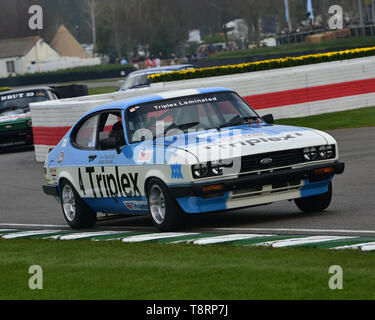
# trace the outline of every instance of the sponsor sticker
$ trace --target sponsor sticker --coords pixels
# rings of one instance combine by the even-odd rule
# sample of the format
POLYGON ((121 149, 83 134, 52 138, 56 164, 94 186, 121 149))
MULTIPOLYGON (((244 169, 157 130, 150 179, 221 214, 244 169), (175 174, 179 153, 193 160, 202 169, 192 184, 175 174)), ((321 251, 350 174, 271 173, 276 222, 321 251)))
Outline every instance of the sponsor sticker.
POLYGON ((134 210, 135 211, 137 210, 141 211, 148 210, 148 205, 147 201, 124 201, 124 205, 130 210, 134 210))
POLYGON ((182 172, 182 165, 180 164, 172 164, 170 165, 171 169, 171 179, 182 179, 184 178, 182 172))
POLYGON ((57 159, 57 162, 60 163, 64 160, 64 152, 60 152, 57 159))
POLYGON ((137 162, 151 162, 153 155, 153 151, 151 150, 144 150, 140 151, 137 158, 137 162))

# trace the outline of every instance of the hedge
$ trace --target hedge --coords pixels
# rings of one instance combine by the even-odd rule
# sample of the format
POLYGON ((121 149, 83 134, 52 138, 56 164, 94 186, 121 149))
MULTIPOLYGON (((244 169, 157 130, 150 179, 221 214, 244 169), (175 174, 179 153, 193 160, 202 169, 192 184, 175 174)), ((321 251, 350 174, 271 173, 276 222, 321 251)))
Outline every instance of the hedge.
POLYGON ((148 76, 153 83, 200 78, 234 74, 282 68, 328 62, 351 59, 371 56, 375 56, 375 47, 369 47, 365 48, 360 48, 341 51, 314 54, 295 57, 290 57, 253 62, 239 64, 204 68, 172 72, 168 73, 155 74, 148 76))
POLYGON ((86 66, 73 68, 51 72, 36 73, 32 74, 27 74, 20 76, 4 78, 0 78, 0 86, 7 86, 11 87, 18 86, 25 86, 45 84, 71 82, 92 80, 123 77, 133 71, 136 70, 133 65, 108 65, 86 66))

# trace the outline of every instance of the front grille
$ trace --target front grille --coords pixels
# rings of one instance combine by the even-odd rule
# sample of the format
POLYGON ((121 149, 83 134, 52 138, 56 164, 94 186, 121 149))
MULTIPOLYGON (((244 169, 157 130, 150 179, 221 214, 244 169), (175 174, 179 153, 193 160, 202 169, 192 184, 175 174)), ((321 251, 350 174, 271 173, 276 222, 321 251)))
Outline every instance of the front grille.
POLYGON ((295 149, 291 150, 287 150, 276 152, 266 153, 254 155, 244 156, 241 159, 241 173, 267 169, 288 166, 297 164, 307 162, 304 157, 303 149, 295 149), (272 163, 268 165, 263 165, 261 162, 262 160, 267 158, 272 159, 272 163))

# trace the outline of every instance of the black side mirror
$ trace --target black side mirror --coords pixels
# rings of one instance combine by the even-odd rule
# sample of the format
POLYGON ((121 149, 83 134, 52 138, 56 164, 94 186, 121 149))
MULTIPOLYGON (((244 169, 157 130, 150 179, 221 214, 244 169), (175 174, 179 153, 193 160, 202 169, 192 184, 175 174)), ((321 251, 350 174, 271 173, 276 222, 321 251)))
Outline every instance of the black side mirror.
POLYGON ((274 118, 272 114, 266 114, 268 115, 264 115, 262 118, 265 123, 270 124, 274 124, 274 118))

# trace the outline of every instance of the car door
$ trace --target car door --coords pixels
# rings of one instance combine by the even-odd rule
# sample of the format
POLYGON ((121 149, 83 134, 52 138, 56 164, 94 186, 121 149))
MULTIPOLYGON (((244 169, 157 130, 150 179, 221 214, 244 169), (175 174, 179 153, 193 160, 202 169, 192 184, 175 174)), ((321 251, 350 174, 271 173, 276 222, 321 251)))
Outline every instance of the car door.
POLYGON ((132 158, 126 156, 127 152, 131 147, 126 144, 124 126, 121 110, 112 109, 104 111, 99 114, 97 129, 95 149, 88 156, 88 163, 85 170, 89 172, 89 178, 92 192, 91 197, 87 199, 88 204, 96 211, 101 212, 121 212, 144 213, 148 212, 148 205, 144 194, 142 194, 141 179, 141 168, 135 165, 132 158))

